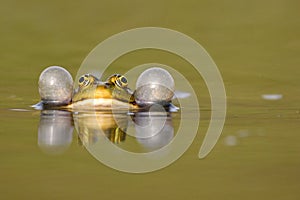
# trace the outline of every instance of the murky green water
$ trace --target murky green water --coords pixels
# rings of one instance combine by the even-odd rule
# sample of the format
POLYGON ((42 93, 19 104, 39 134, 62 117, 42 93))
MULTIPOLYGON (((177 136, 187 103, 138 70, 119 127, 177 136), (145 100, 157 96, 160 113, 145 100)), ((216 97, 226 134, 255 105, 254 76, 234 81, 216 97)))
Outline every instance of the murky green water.
MULTIPOLYGON (((3 1, 0 8, 1 36, 1 67, 0 124, 0 155, 1 199, 81 199, 85 198, 122 199, 270 199, 299 199, 300 175, 299 171, 300 163, 299 133, 300 123, 300 84, 299 80, 300 26, 299 2, 292 1, 253 1, 249 2, 237 1, 222 2, 218 1, 189 1, 184 3, 180 1, 153 1, 145 2, 125 1, 114 3, 91 1, 64 2, 56 1, 41 2, 37 1, 3 1), (152 173, 136 175, 119 172, 105 166, 92 157, 78 142, 77 131, 72 132, 70 146, 60 155, 50 155, 38 146, 38 128, 40 121, 40 112, 32 110, 29 106, 39 101, 37 82, 40 72, 49 65, 61 65, 70 71, 74 77, 85 56, 100 42, 112 35, 128 29, 143 26, 156 26, 174 29, 190 36, 202 44, 214 59, 223 77, 227 93, 228 107, 226 121, 221 138, 209 156, 200 161, 197 156, 209 123, 210 113, 209 109, 210 103, 209 97, 204 81, 192 84, 197 89, 201 112, 200 126, 196 138, 186 153, 177 161, 168 167, 152 173), (262 94, 282 94, 282 99, 272 101, 263 99, 262 94), (29 111, 14 111, 10 109, 25 109, 29 111)), ((183 60, 167 53, 149 50, 131 53, 117 60, 112 66, 120 67, 120 73, 140 64, 150 62, 161 62, 177 69, 186 68, 185 77, 192 80, 199 77, 183 60)))

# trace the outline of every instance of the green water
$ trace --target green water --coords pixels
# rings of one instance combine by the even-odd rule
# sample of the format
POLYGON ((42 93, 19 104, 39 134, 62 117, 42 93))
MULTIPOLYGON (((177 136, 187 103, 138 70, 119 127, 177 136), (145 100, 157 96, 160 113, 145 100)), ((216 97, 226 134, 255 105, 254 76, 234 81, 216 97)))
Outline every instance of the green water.
MULTIPOLYGON (((299 199, 300 175, 299 171, 300 163, 299 133, 300 123, 300 84, 299 80, 300 24, 299 1, 280 1, 163 1, 123 1, 112 3, 108 1, 45 1, 2 1, 0 9, 0 42, 1 78, 0 119, 0 153, 1 157, 0 172, 1 181, 0 185, 1 199, 82 199, 91 198, 114 199, 277 199, 299 199), (32 110, 29 106, 39 101, 37 83, 39 75, 44 68, 50 65, 59 65, 65 67, 74 77, 82 61, 97 44, 112 35, 129 29, 144 26, 155 26, 173 29, 189 35, 205 47, 218 66, 224 80, 227 94, 228 105, 226 122, 220 139, 211 153, 204 160, 199 160, 197 156, 209 122, 209 97, 204 81, 192 84, 199 91, 198 96, 202 111, 199 130, 195 140, 181 158, 168 167, 152 173, 135 175, 119 172, 105 166, 91 156, 77 141, 77 133, 73 132, 73 139, 69 148, 62 154, 56 156, 45 153, 38 145, 38 128, 41 112, 32 110), (263 94, 283 94, 282 99, 274 101, 261 99, 263 94), (29 112, 14 111, 10 109, 25 109, 29 112)), ((121 66, 120 71, 125 71, 132 66, 149 62, 160 62, 176 68, 188 66, 182 59, 170 54, 154 51, 142 51, 127 55, 114 62, 112 66, 121 66)), ((185 77, 192 80, 199 76, 190 68, 186 68, 185 77)))

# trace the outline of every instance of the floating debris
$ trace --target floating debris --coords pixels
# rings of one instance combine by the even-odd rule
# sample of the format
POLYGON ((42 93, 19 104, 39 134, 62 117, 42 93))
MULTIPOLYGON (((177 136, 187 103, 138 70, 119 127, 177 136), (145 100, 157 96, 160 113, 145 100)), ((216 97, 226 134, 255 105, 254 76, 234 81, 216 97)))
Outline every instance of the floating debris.
POLYGON ((249 130, 238 130, 237 133, 238 137, 243 138, 247 137, 251 134, 249 134, 249 130))
POLYGON ((224 142, 226 146, 236 146, 238 142, 237 139, 237 137, 232 135, 228 135, 230 136, 225 137, 224 142))
POLYGON ((282 99, 283 95, 281 94, 263 94, 262 97, 263 99, 268 100, 278 100, 282 99))
POLYGON ((172 98, 177 98, 181 99, 188 98, 190 95, 191 97, 191 94, 187 92, 180 91, 176 90, 174 93, 174 97, 172 98))
POLYGON ((31 110, 23 109, 19 109, 15 108, 17 109, 10 109, 11 111, 22 112, 29 112, 31 110))

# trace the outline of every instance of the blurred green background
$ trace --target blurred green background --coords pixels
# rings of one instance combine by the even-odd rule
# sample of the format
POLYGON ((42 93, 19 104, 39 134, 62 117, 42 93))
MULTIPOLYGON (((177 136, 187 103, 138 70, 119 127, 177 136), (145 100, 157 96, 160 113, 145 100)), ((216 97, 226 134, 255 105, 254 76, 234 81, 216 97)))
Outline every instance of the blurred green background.
MULTIPOLYGON (((300 148, 299 144, 300 112, 300 72, 299 68, 300 60, 300 2, 295 0, 256 1, 170 1, 55 1, 14 1, 2 0, 0 10, 0 62, 1 67, 0 124, 0 153, 1 157, 0 172, 1 181, 0 185, 1 199, 83 199, 92 198, 115 199, 252 199, 298 199, 300 195, 300 148), (44 68, 51 65, 59 65, 65 67, 74 77, 82 61, 97 44, 114 34, 130 29, 145 26, 163 27, 173 29, 188 35, 198 41, 210 54, 218 66, 223 77, 228 99, 228 110, 226 123, 220 140, 211 154, 203 160, 199 160, 197 156, 208 123, 209 115, 204 112, 198 136, 189 149, 178 161, 166 168, 152 173, 135 175, 118 172, 103 165, 92 157, 85 149, 80 147, 74 142, 63 155, 55 156, 44 154, 37 146, 37 129, 39 121, 39 112, 14 112, 9 109, 16 108, 26 109, 39 100, 37 85, 39 75, 44 68), (262 99, 261 94, 282 94, 283 98, 277 101, 269 101, 262 99), (228 143, 233 137, 235 142, 231 147, 228 143)), ((133 63, 148 62, 157 57, 155 53, 142 57, 138 53, 119 63, 128 67, 133 63)), ((179 65, 179 61, 165 55, 165 64, 179 65)), ((193 79, 193 72, 187 72, 187 78, 193 79)), ((207 100, 208 95, 205 91, 202 99, 207 100)), ((206 107, 210 102, 203 101, 206 107)), ((200 89, 206 87, 199 84, 200 89)))

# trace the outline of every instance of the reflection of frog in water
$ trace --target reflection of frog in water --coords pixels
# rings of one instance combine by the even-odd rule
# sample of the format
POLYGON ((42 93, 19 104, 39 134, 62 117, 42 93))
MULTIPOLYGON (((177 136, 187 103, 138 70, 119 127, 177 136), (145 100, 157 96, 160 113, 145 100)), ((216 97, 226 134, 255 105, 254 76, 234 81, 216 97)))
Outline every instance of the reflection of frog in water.
MULTIPOLYGON (((112 142, 116 144, 118 144, 121 142, 125 141, 126 137, 126 132, 119 128, 113 128, 105 131, 105 134, 108 139, 112 142)), ((81 146, 85 144, 91 144, 97 141, 97 136, 89 133, 83 133, 79 135, 78 136, 78 144, 81 146)))
MULTIPOLYGON (((68 106, 71 106, 76 109, 84 108, 83 109, 89 108, 98 109, 94 106, 99 106, 103 109, 104 108, 109 108, 112 104, 116 107, 120 105, 126 108, 130 106, 132 108, 136 107, 136 105, 133 96, 133 92, 127 87, 128 83, 127 79, 123 76, 119 74, 114 74, 109 77, 105 82, 101 82, 98 78, 90 74, 85 74, 79 78, 78 83, 79 87, 76 89, 72 99, 72 104, 68 106), (92 106, 88 106, 88 104, 92 104, 92 106)), ((128 125, 121 125, 124 127, 119 127, 114 120, 111 114, 105 116, 101 113, 101 118, 93 116, 94 117, 82 117, 78 118, 74 117, 77 122, 77 127, 79 131, 79 137, 84 145, 90 143, 98 138, 97 133, 94 131, 87 130, 90 128, 94 129, 93 128, 103 130, 104 134, 114 143, 118 143, 121 141, 125 140, 125 131, 128 125), (92 124, 94 126, 86 126, 92 124)))
POLYGON ((39 145, 45 152, 50 153, 52 152, 61 153, 71 144, 72 140, 73 127, 75 126, 78 133, 78 143, 85 146, 96 145, 99 140, 107 140, 107 139, 116 144, 126 142, 125 140, 128 134, 133 137, 128 138, 135 140, 143 149, 154 150, 162 147, 170 142, 174 136, 174 132, 172 124, 171 116, 156 116, 151 116, 148 112, 136 113, 130 116, 123 113, 115 114, 108 112, 96 112, 74 113, 73 116, 71 112, 54 110, 43 110, 41 114, 38 137, 38 141, 39 145), (134 128, 130 128, 131 133, 128 133, 129 126, 134 128))
POLYGON ((78 132, 79 143, 85 145, 89 145, 97 142, 97 140, 101 138, 104 139, 103 136, 106 136, 111 142, 115 143, 119 143, 125 140, 126 136, 126 132, 128 124, 128 115, 118 114, 113 115, 110 113, 81 113, 73 116, 75 126, 78 132))
POLYGON ((108 138, 112 142, 117 144, 126 140, 126 133, 128 121, 127 116, 122 114, 114 115, 110 113, 81 113, 72 115, 72 113, 67 111, 51 110, 42 110, 41 113, 39 126, 38 133, 38 143, 41 149, 47 153, 54 154, 61 153, 72 143, 74 124, 78 132, 78 143, 82 145, 90 145, 96 143, 100 139, 104 139, 108 138), (117 115, 117 124, 115 119, 117 115))

